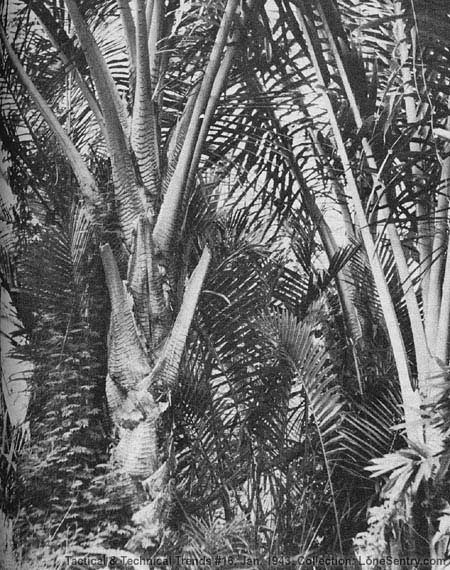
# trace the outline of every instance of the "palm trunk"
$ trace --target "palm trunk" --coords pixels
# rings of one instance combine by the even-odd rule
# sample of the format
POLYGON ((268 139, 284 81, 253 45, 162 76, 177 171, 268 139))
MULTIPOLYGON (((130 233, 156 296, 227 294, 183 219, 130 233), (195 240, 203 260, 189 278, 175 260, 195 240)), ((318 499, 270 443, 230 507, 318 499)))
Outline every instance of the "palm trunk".
MULTIPOLYGON (((180 277, 188 274, 188 267, 177 267, 178 252, 173 243, 180 234, 179 221, 183 219, 187 181, 193 184, 204 141, 235 53, 235 46, 229 47, 224 58, 223 53, 233 26, 238 0, 228 0, 200 89, 194 88, 169 146, 168 168, 162 178, 157 109, 153 100, 155 83, 160 72, 156 45, 160 36, 162 3, 136 0, 136 24, 133 19, 127 2, 119 0, 131 61, 131 72, 136 78, 134 103, 131 123, 110 72, 76 0, 67 0, 66 4, 91 72, 99 102, 99 108, 92 97, 87 97, 92 109, 104 123, 104 131, 112 166, 115 206, 126 248, 129 252, 127 282, 124 282, 111 246, 106 243, 100 247, 111 307, 108 347, 108 372, 105 391, 110 414, 121 439, 113 455, 129 478, 141 506, 134 518, 136 525, 145 527, 146 546, 134 542, 136 548, 157 547, 165 530, 167 506, 170 501, 171 458, 168 443, 160 440, 159 428, 170 390, 176 382, 187 338, 212 255, 206 245, 186 285, 180 277), (171 290, 167 290, 167 265, 175 272, 171 290), (180 282, 184 291, 178 291, 175 285, 180 282), (171 313, 178 306, 178 314, 171 313)), ((94 222, 97 222, 98 191, 94 178, 76 148, 24 70, 0 26, 1 38, 22 81, 59 142, 73 169, 94 222)))
POLYGON ((195 104, 185 140, 175 169, 164 198, 153 232, 153 238, 157 252, 167 263, 171 256, 173 245, 177 232, 177 223, 179 219, 179 209, 185 193, 189 170, 194 166, 192 162, 195 150, 195 144, 201 127, 202 117, 205 110, 219 69, 223 50, 226 44, 233 22, 238 4, 238 0, 228 0, 222 21, 210 57, 195 104))
MULTIPOLYGON (((386 191, 381 179, 378 174, 379 170, 370 144, 365 135, 362 139, 363 148, 372 177, 374 192, 378 195, 378 199, 384 213, 384 219, 378 222, 384 222, 401 282, 411 324, 419 379, 419 385, 422 390, 427 390, 426 383, 428 370, 429 354, 424 328, 416 295, 400 238, 397 229, 391 219, 391 213, 386 198, 386 191)), ((321 7, 319 11, 322 17, 327 34, 344 86, 354 120, 358 129, 363 129, 363 121, 347 73, 325 14, 321 7)))
MULTIPOLYGON (((323 98, 334 137, 337 149, 344 171, 348 191, 354 206, 357 223, 359 224, 362 238, 367 254, 372 273, 379 297, 396 364, 403 401, 406 429, 409 439, 420 442, 424 439, 421 426, 420 399, 418 392, 413 390, 409 364, 403 339, 392 300, 381 263, 378 256, 372 234, 369 228, 364 208, 362 204, 357 185, 335 113, 328 93, 324 92, 323 98)), ((316 74, 321 84, 326 84, 317 50, 309 34, 309 29, 302 12, 299 8, 297 13, 304 32, 316 74)))
MULTIPOLYGON (((159 439, 158 430, 166 399, 177 378, 184 348, 199 296, 207 273, 211 255, 206 247, 185 289, 177 316, 170 311, 178 306, 176 285, 187 268, 177 267, 178 252, 173 243, 180 230, 176 225, 182 219, 187 178, 194 157, 198 161, 195 149, 200 120, 219 69, 222 51, 233 22, 237 1, 229 0, 201 87, 193 100, 188 100, 181 123, 189 125, 175 134, 175 149, 181 149, 172 155, 173 168, 167 182, 161 179, 157 108, 154 104, 155 59, 158 21, 147 22, 144 1, 136 0, 136 84, 132 123, 131 141, 144 187, 148 209, 130 218, 129 225, 134 227, 128 273, 128 285, 133 301, 130 306, 110 249, 103 249, 103 258, 112 307, 109 353, 108 400, 114 411, 113 416, 121 434, 116 456, 125 472, 147 490, 134 517, 135 524, 145 529, 146 543, 157 547, 164 533, 168 508, 172 499, 169 491, 172 459, 166 442, 159 439), (130 371, 130 361, 143 361, 138 373, 130 371), (172 302, 164 291, 163 282, 169 278, 172 302), (118 360, 127 373, 123 374, 117 365, 118 360), (131 386, 129 378, 135 379, 131 386)), ((155 2, 146 5, 153 17, 158 18, 155 2)), ((144 548, 136 538, 131 546, 136 549, 144 548)))
MULTIPOLYGON (((432 253, 430 261, 431 266, 428 293, 428 336, 430 347, 436 347, 437 342, 440 337, 438 334, 439 320, 439 316, 442 299, 442 295, 445 290, 441 288, 442 276, 444 261, 444 255, 447 244, 447 223, 449 203, 450 185, 450 157, 446 157, 443 162, 442 167, 438 198, 434 216, 434 236, 432 248, 432 253)), ((445 333, 443 339, 445 341, 445 333)))
POLYGON ((66 156, 78 181, 79 186, 84 199, 93 214, 93 210, 98 203, 99 199, 97 185, 93 177, 72 141, 61 125, 53 112, 36 87, 26 72, 19 59, 10 44, 3 28, 0 23, 0 38, 18 74, 20 80, 34 101, 36 106, 52 131, 59 143, 63 152, 66 156))
MULTIPOLYGON (((421 114, 416 105, 418 94, 414 85, 413 73, 410 67, 409 56, 410 48, 406 33, 406 23, 404 19, 401 2, 396 2, 394 8, 397 19, 394 25, 394 32, 398 45, 399 61, 402 80, 403 98, 407 124, 413 127, 417 125, 421 114)), ((424 307, 424 323, 427 336, 431 336, 432 325, 429 319, 430 312, 428 306, 429 297, 428 292, 429 288, 431 249, 431 234, 428 213, 422 201, 418 199, 416 205, 417 229, 417 244, 422 277, 421 282, 422 295, 424 307)), ((412 155, 420 156, 422 150, 420 142, 418 142, 418 125, 411 137, 409 147, 412 155)), ((411 169, 413 177, 417 179, 423 176, 423 172, 417 163, 414 163, 411 169)), ((416 184, 411 188, 416 196, 420 191, 416 184)))
POLYGON ((117 0, 118 5, 123 25, 129 56, 129 61, 130 75, 133 79, 135 75, 136 65, 136 33, 135 26, 129 3, 129 0, 117 0))

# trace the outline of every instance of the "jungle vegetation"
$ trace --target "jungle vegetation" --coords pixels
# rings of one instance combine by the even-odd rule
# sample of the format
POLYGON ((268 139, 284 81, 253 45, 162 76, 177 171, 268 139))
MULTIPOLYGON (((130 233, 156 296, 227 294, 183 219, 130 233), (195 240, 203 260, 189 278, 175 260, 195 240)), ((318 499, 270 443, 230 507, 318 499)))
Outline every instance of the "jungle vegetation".
MULTIPOLYGON (((3 0, 1 16, 1 74, 2 202, 1 285, 17 318, 8 338, 13 358, 30 363, 26 421, 14 422, 3 376, 2 507, 4 568, 81 568, 69 556, 115 556, 183 556, 194 561, 209 556, 214 567, 237 566, 228 556, 247 556, 264 569, 278 556, 287 557, 297 569, 299 556, 335 553, 363 558, 396 555, 446 558, 450 536, 449 357, 450 281, 449 228, 450 156, 450 7, 443 0, 3 0)), ((171 567, 188 567, 190 563, 171 559, 171 567)))

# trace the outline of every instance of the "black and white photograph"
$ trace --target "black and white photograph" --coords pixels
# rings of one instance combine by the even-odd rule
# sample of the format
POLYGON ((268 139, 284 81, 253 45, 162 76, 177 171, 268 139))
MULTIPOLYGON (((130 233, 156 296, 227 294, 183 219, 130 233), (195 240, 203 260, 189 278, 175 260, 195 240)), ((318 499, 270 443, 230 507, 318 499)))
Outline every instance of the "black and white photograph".
POLYGON ((450 570, 450 0, 0 0, 0 215, 1 343, 0 570, 450 570))

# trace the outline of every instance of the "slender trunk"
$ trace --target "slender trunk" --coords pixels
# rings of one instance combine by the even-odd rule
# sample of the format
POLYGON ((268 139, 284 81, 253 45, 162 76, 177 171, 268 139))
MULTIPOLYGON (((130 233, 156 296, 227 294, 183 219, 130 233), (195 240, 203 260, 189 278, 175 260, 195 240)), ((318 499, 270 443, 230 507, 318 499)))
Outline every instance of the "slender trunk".
MULTIPOLYGON (((446 156, 441 162, 441 172, 437 203, 434 218, 434 238, 432 248, 428 301, 430 329, 430 344, 434 349, 434 354, 445 367, 447 365, 448 357, 449 328, 450 290, 448 236, 448 229, 450 198, 450 156, 446 156), (444 271, 444 259, 446 262, 444 271)), ((450 143, 446 142, 444 146, 444 156, 450 152, 450 143)), ((450 128, 450 117, 446 126, 450 128)), ((443 139, 450 140, 450 136, 443 139)))
POLYGON ((450 255, 447 247, 443 284, 442 285, 442 297, 439 316, 439 321, 437 334, 436 355, 442 365, 447 367, 448 355, 449 329, 450 321, 450 255))
POLYGON ((170 254, 177 231, 177 223, 180 214, 179 210, 186 188, 187 177, 190 169, 194 167, 192 160, 194 149, 193 141, 196 141, 201 125, 201 119, 206 107, 217 72, 220 66, 222 52, 227 40, 235 15, 239 0, 228 0, 226 7, 208 63, 203 78, 185 140, 174 172, 167 189, 153 232, 153 237, 157 253, 167 262, 170 258, 170 254))
MULTIPOLYGON (((448 290, 450 286, 450 265, 447 258, 447 265, 445 269, 441 288, 441 274, 446 242, 446 223, 448 203, 448 169, 448 157, 441 166, 441 182, 443 186, 435 208, 436 222, 434 240, 432 236, 429 212, 420 199, 416 197, 417 235, 422 290, 424 323, 428 355, 416 351, 418 359, 423 358, 423 378, 421 384, 422 395, 425 403, 433 405, 437 403, 442 396, 443 390, 442 386, 445 374, 444 369, 448 356, 450 297, 448 290)), ((406 24, 403 17, 404 13, 401 2, 395 2, 395 13, 398 17, 394 25, 394 32, 397 40, 403 91, 403 97, 407 123, 417 131, 420 114, 417 110, 416 101, 417 94, 409 61, 410 51, 406 33, 406 24)), ((411 154, 419 156, 422 150, 417 134, 409 144, 411 154)), ((418 179, 424 173, 415 162, 412 167, 413 178, 418 179)), ((412 192, 417 196, 421 189, 414 183, 412 192)))
POLYGON ((350 238, 355 239, 355 234, 353 222, 348 203, 348 200, 344 190, 335 175, 323 148, 320 142, 316 130, 310 127, 309 131, 312 142, 318 157, 320 157, 321 163, 325 168, 326 173, 329 179, 330 185, 335 195, 344 223, 346 235, 350 238))
MULTIPOLYGON (((420 386, 421 390, 428 391, 427 383, 430 355, 426 339, 424 327, 417 298, 404 252, 397 229, 391 219, 391 214, 386 199, 386 190, 382 181, 378 174, 379 170, 370 144, 367 138, 363 136, 362 143, 368 166, 372 175, 373 187, 377 194, 380 205, 384 214, 384 221, 401 282, 411 324, 420 386)), ((319 8, 333 54, 335 58, 355 122, 358 129, 363 129, 363 120, 344 65, 324 12, 319 8)))
MULTIPOLYGON (((419 117, 416 106, 417 91, 414 84, 413 75, 410 68, 409 55, 409 44, 406 34, 406 24, 403 17, 404 13, 401 2, 396 1, 394 9, 397 18, 394 24, 394 32, 398 45, 397 49, 399 54, 401 75, 402 79, 403 99, 407 123, 411 127, 416 126, 415 133, 411 133, 411 139, 409 145, 411 155, 420 156, 422 149, 420 142, 417 142, 417 134, 419 117)), ((424 307, 424 323, 428 339, 432 331, 432 324, 429 318, 430 312, 428 307, 431 249, 431 235, 428 211, 421 199, 416 198, 417 238, 417 246, 419 253, 420 270, 422 275, 421 282, 422 296, 424 307)), ((411 169, 412 176, 416 180, 423 176, 423 171, 415 162, 411 169)), ((420 187, 413 183, 412 189, 415 196, 420 193, 420 187)))
MULTIPOLYGON (((418 393, 412 389, 412 384, 408 359, 401 332, 383 270, 379 259, 361 200, 358 189, 333 107, 328 94, 324 92, 323 98, 345 175, 348 191, 352 199, 357 219, 377 290, 394 356, 398 373, 403 402, 407 436, 414 441, 423 441, 420 411, 420 398, 418 393)), ((320 83, 325 84, 323 74, 314 47, 313 43, 309 37, 308 29, 301 10, 297 8, 297 13, 302 26, 316 73, 320 83)))
POLYGON ((154 103, 152 99, 152 92, 149 65, 148 42, 147 25, 145 13, 145 0, 136 0, 136 32, 137 49, 136 83, 132 122, 131 141, 148 201, 153 211, 155 210, 155 205, 159 192, 160 167, 159 150, 159 141, 157 119, 154 103))
POLYGON ((5 48, 12 63, 16 70, 20 80, 30 95, 59 143, 69 162, 78 181, 81 192, 87 204, 91 210, 95 207, 99 200, 96 182, 75 146, 59 122, 55 115, 34 84, 26 72, 19 59, 10 44, 2 25, 0 23, 0 38, 5 48))
POLYGON ((129 3, 131 0, 117 0, 117 2, 123 26, 129 57, 129 65, 131 78, 135 76, 136 64, 136 31, 129 3))
POLYGON ((438 197, 434 217, 434 235, 431 258, 430 262, 431 264, 428 294, 428 337, 430 346, 433 353, 437 356, 436 346, 438 337, 439 316, 442 299, 442 277, 447 241, 447 234, 448 216, 450 192, 450 157, 446 157, 443 161, 441 168, 441 178, 438 190, 438 197))
POLYGON ((153 91, 155 91, 159 80, 160 74, 159 70, 161 57, 159 53, 158 44, 161 38, 161 31, 164 13, 164 2, 161 0, 149 0, 147 3, 146 14, 148 33, 148 48, 149 60, 148 65, 153 91))
POLYGON ((131 250, 136 223, 139 215, 144 211, 145 201, 142 188, 137 184, 132 158, 129 147, 129 122, 127 114, 113 79, 97 44, 83 17, 75 0, 65 0, 67 7, 92 74, 105 121, 105 125, 107 136, 107 143, 111 159, 112 166, 115 196, 117 204, 117 210, 124 239, 127 247, 131 250))
MULTIPOLYGON (((338 247, 332 231, 317 203, 313 194, 310 190, 296 161, 291 146, 286 142, 286 146, 280 147, 280 153, 284 156, 301 191, 306 210, 316 226, 327 257, 330 262, 338 251, 338 247)), ((362 334, 361 327, 354 302, 352 286, 346 269, 345 268, 336 275, 336 284, 339 298, 343 313, 348 336, 351 340, 355 363, 358 361, 355 351, 362 334)), ((266 110, 275 132, 281 133, 281 126, 274 110, 267 101, 266 110)), ((256 90, 258 98, 262 98, 264 93, 257 79, 253 78, 251 82, 252 88, 256 90)), ((358 374, 359 389, 362 389, 358 374)))
POLYGON ((46 32, 47 36, 55 49, 56 49, 64 65, 67 74, 73 71, 76 84, 85 98, 98 123, 100 129, 104 137, 106 138, 104 119, 97 101, 94 95, 74 63, 73 56, 67 48, 70 43, 70 38, 61 29, 56 36, 57 24, 52 15, 43 3, 37 4, 30 1, 30 6, 46 32))

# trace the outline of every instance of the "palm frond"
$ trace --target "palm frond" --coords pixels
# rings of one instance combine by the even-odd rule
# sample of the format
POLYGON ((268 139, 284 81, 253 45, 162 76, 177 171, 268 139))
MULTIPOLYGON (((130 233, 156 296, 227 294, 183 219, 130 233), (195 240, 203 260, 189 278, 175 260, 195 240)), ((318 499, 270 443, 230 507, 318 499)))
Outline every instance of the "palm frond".
POLYGON ((270 339, 282 358, 287 359, 294 371, 296 379, 291 396, 293 409, 291 413, 291 421, 295 424, 301 423, 304 417, 311 414, 311 420, 315 429, 326 470, 328 483, 331 491, 338 541, 342 549, 341 538, 339 528, 340 520, 332 476, 333 472, 333 462, 340 450, 342 437, 337 427, 341 424, 343 417, 342 413, 344 403, 335 379, 330 375, 326 365, 327 352, 314 338, 311 323, 300 323, 295 316, 291 315, 286 311, 281 311, 270 314, 259 322, 266 337, 270 339))

